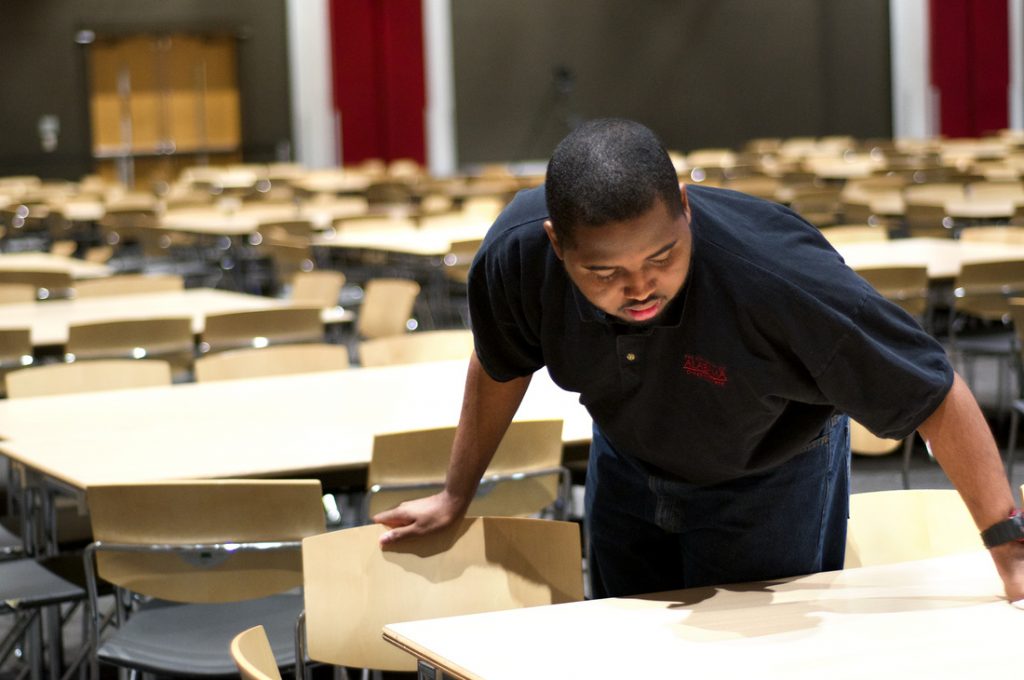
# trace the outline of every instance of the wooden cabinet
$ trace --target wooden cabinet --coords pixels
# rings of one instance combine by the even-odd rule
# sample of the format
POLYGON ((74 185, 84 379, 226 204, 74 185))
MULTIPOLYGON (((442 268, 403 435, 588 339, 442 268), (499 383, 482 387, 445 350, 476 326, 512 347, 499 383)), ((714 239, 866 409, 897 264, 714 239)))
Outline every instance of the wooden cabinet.
POLYGON ((205 163, 215 154, 218 162, 238 159, 241 140, 240 110, 237 71, 236 41, 233 37, 175 34, 127 36, 97 39, 89 48, 90 104, 92 123, 92 150, 102 175, 116 175, 127 183, 173 179, 180 167, 205 163))

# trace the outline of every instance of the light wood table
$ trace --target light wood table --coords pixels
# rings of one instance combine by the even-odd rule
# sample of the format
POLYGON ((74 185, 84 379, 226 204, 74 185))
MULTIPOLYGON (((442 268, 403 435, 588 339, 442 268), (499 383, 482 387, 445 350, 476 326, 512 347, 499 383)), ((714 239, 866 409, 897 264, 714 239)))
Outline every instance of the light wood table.
MULTIPOLYGON (((291 303, 285 300, 219 290, 198 288, 181 291, 97 297, 72 300, 60 300, 0 305, 0 328, 29 328, 34 347, 64 345, 68 337, 68 327, 73 324, 92 323, 127 319, 150 318, 156 316, 187 316, 192 318, 193 331, 198 334, 204 329, 206 314, 265 309, 286 306, 291 303)), ((325 320, 334 312, 324 311, 325 320)))
POLYGON ((456 678, 496 680, 531 678, 696 677, 721 679, 936 678, 1002 677, 1020 673, 1019 651, 1024 615, 1001 598, 1002 586, 987 551, 914 562, 830 572, 781 581, 678 591, 651 596, 602 600, 388 625, 384 629, 384 638, 456 678))
POLYGON ((272 205, 247 207, 236 210, 206 209, 184 209, 171 211, 164 215, 158 227, 170 231, 184 232, 197 235, 237 237, 253 234, 264 224, 305 219, 317 230, 328 230, 336 219, 365 216, 366 208, 349 203, 311 202, 300 206, 284 205, 272 205))
POLYGON ((962 264, 1024 258, 1024 246, 1009 244, 967 242, 948 239, 911 238, 886 241, 839 244, 836 248, 849 266, 855 269, 894 266, 926 266, 930 279, 953 279, 959 274, 962 264))
POLYGON ((17 270, 31 270, 59 272, 67 272, 75 279, 98 278, 112 275, 112 270, 106 265, 48 253, 30 252, 23 253, 10 253, 0 254, 0 270, 8 271, 17 270))
POLYGON ((468 221, 436 226, 428 228, 412 228, 398 227, 367 230, 357 229, 352 230, 340 229, 334 234, 315 237, 313 245, 332 248, 360 250, 370 250, 424 257, 441 257, 451 251, 453 242, 484 238, 490 226, 486 220, 476 222, 468 221))
MULTIPOLYGON (((467 364, 464 360, 295 375, 0 401, 0 451, 22 466, 73 489, 84 490, 96 483, 251 476, 281 477, 365 467, 370 461, 374 434, 456 425, 459 417, 467 364)), ((545 371, 537 373, 517 414, 518 419, 563 418, 563 440, 570 443, 587 442, 591 436, 591 419, 576 396, 555 386, 545 371)))

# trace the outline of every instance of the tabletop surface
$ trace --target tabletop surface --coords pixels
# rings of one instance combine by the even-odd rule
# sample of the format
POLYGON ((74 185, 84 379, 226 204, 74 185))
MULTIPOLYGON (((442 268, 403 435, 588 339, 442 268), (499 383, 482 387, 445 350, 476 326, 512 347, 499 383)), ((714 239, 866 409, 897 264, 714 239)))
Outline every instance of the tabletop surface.
POLYGON ((855 269, 873 267, 909 265, 926 266, 930 278, 953 278, 959 273, 962 264, 1024 258, 1024 246, 1011 244, 970 242, 947 239, 909 238, 885 241, 839 244, 836 248, 848 265, 855 269))
POLYGON ((74 278, 98 278, 112 275, 112 270, 106 265, 47 253, 27 252, 25 253, 10 253, 0 254, 0 270, 39 270, 44 271, 67 272, 74 278))
POLYGON ((350 230, 340 229, 334 234, 319 236, 314 239, 314 244, 325 247, 376 250, 424 256, 442 256, 450 252, 453 242, 474 239, 483 239, 491 225, 485 219, 476 221, 455 221, 447 225, 439 225, 424 229, 400 227, 366 230, 350 230))
MULTIPOLYGON (((297 375, 19 399, 0 400, 0 452, 80 490, 97 483, 185 478, 209 478, 243 476, 279 476, 364 467, 370 460, 374 434, 455 425, 459 418, 467 361, 450 361, 297 375)), ((563 441, 586 442, 591 438, 591 420, 575 394, 560 390, 543 370, 536 374, 516 418, 523 419, 563 418, 563 441)))
POLYGON ((945 678, 996 677, 1021 668, 1015 654, 1024 626, 1024 614, 1002 599, 1002 586, 988 553, 983 551, 920 561, 830 572, 779 581, 679 591, 633 598, 601 600, 389 625, 384 630, 384 638, 459 677, 495 680, 518 678, 704 677, 723 678, 945 678))
POLYGON ((62 345, 67 342, 69 325, 129 319, 184 316, 192 319, 193 332, 200 333, 204 329, 206 314, 274 308, 290 304, 285 300, 212 289, 195 288, 182 291, 109 296, 89 298, 0 305, 0 328, 30 328, 33 346, 62 345))

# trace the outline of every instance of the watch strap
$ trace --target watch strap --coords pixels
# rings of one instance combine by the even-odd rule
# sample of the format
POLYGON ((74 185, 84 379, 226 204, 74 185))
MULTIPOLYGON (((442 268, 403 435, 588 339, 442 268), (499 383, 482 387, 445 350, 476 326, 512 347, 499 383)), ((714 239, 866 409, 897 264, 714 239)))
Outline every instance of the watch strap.
POLYGON ((981 533, 981 537, 986 548, 992 548, 1015 540, 1024 542, 1024 513, 1020 510, 1015 510, 1008 518, 989 527, 981 533))

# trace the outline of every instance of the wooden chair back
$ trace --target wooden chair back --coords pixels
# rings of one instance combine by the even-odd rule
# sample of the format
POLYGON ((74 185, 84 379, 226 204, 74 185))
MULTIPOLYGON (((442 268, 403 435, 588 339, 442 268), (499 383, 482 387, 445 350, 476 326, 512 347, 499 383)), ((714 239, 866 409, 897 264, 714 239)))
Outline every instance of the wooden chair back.
POLYGON ((306 622, 309 656, 312 660, 352 668, 368 668, 389 671, 415 671, 416 659, 382 640, 381 627, 393 622, 580 601, 583 595, 579 530, 575 524, 554 521, 488 517, 467 519, 452 527, 427 536, 412 538, 382 550, 378 542, 385 528, 376 524, 323 534, 303 540, 306 622))
POLYGON ((876 289, 884 297, 898 305, 912 315, 920 319, 924 317, 928 308, 929 281, 927 267, 921 266, 895 266, 891 267, 874 267, 857 269, 857 273, 876 289))
POLYGON ((26 283, 0 283, 0 304, 25 303, 35 302, 37 299, 37 290, 36 286, 26 283))
POLYGON ((187 317, 167 317, 163 318, 137 319, 70 325, 68 331, 68 339, 65 346, 66 360, 128 358, 156 358, 168 360, 177 368, 190 368, 195 349, 195 343, 191 319, 187 317))
POLYGON ((468 360, 474 349, 472 332, 468 330, 441 330, 410 333, 367 340, 360 342, 360 362, 362 366, 368 367, 448 360, 463 359, 468 360))
POLYGON ((368 339, 404 334, 407 330, 407 323, 411 316, 420 287, 417 282, 405 279, 380 278, 370 280, 365 287, 364 299, 358 311, 357 324, 358 336, 368 339))
POLYGON ((31 270, 15 270, 0 270, 0 284, 6 284, 11 283, 32 285, 36 290, 36 298, 42 300, 68 297, 72 294, 73 286, 73 280, 71 274, 65 271, 31 270))
POLYGON ((270 344, 314 342, 322 342, 324 338, 324 328, 318 307, 295 306, 208 315, 205 320, 205 328, 201 336, 200 351, 205 353, 252 347, 264 347, 270 344))
POLYGON ((1012 244, 1016 245, 1024 244, 1024 227, 1007 225, 997 226, 970 226, 960 231, 960 240, 966 242, 1012 244))
POLYGON ((851 495, 845 567, 868 566, 921 559, 955 553, 983 549, 978 529, 957 491, 930 489, 883 491, 851 495))
POLYGON ((452 242, 450 251, 442 258, 445 266, 444 273, 448 279, 465 285, 468 281, 469 269, 476 254, 482 245, 483 239, 468 239, 452 242))
POLYGON ((158 360, 104 360, 36 366, 13 371, 5 375, 6 389, 9 398, 20 398, 61 394, 170 385, 172 380, 170 363, 158 360))
POLYGON ((1009 321, 1009 298, 1024 294, 1024 259, 1015 259, 989 262, 967 263, 963 264, 954 284, 954 310, 960 314, 965 314, 987 320, 1009 321))
POLYGON ((75 298, 87 298, 147 293, 176 292, 184 290, 184 279, 181 275, 165 274, 152 275, 142 274, 124 274, 116 276, 97 279, 83 280, 76 283, 75 290, 75 298))
POLYGON ((850 428, 851 450, 855 454, 872 456, 885 455, 895 452, 900 446, 903 440, 896 440, 877 437, 864 426, 855 420, 849 419, 850 428))
POLYGON ((325 344, 302 344, 298 345, 278 345, 257 349, 253 348, 214 353, 195 361, 195 376, 197 382, 205 382, 337 370, 349 368, 348 349, 344 346, 325 344))
POLYGON ((882 227, 865 224, 844 224, 821 229, 821 233, 832 245, 863 242, 879 242, 889 240, 888 230, 882 227))
POLYGON ((345 282, 345 276, 341 272, 326 270, 318 270, 314 271, 300 271, 295 273, 292 278, 291 300, 293 304, 307 306, 326 308, 338 305, 339 297, 345 282))
POLYGON ((281 680, 282 676, 265 630, 263 626, 256 626, 236 635, 232 640, 230 647, 231 656, 236 665, 243 680, 281 680))
POLYGON ((31 364, 34 351, 29 328, 13 328, 11 329, 0 329, 0 367, 25 366, 31 364))
MULTIPOLYGON (((469 515, 488 515, 523 516, 538 513, 554 504, 567 502, 568 484, 567 473, 562 464, 562 422, 558 420, 514 421, 509 427, 484 475, 477 493, 468 511, 469 515)), ((367 475, 366 518, 405 501, 430 495, 442 489, 456 429, 451 427, 376 435, 367 475)))
POLYGON ((294 542, 325 531, 320 482, 316 480, 199 480, 90 486, 86 495, 95 542, 97 574, 110 583, 141 594, 177 602, 231 602, 267 596, 302 585, 301 557, 299 550, 277 549, 250 550, 240 549, 218 551, 210 546, 237 544, 294 542), (189 551, 186 546, 207 546, 189 551))

